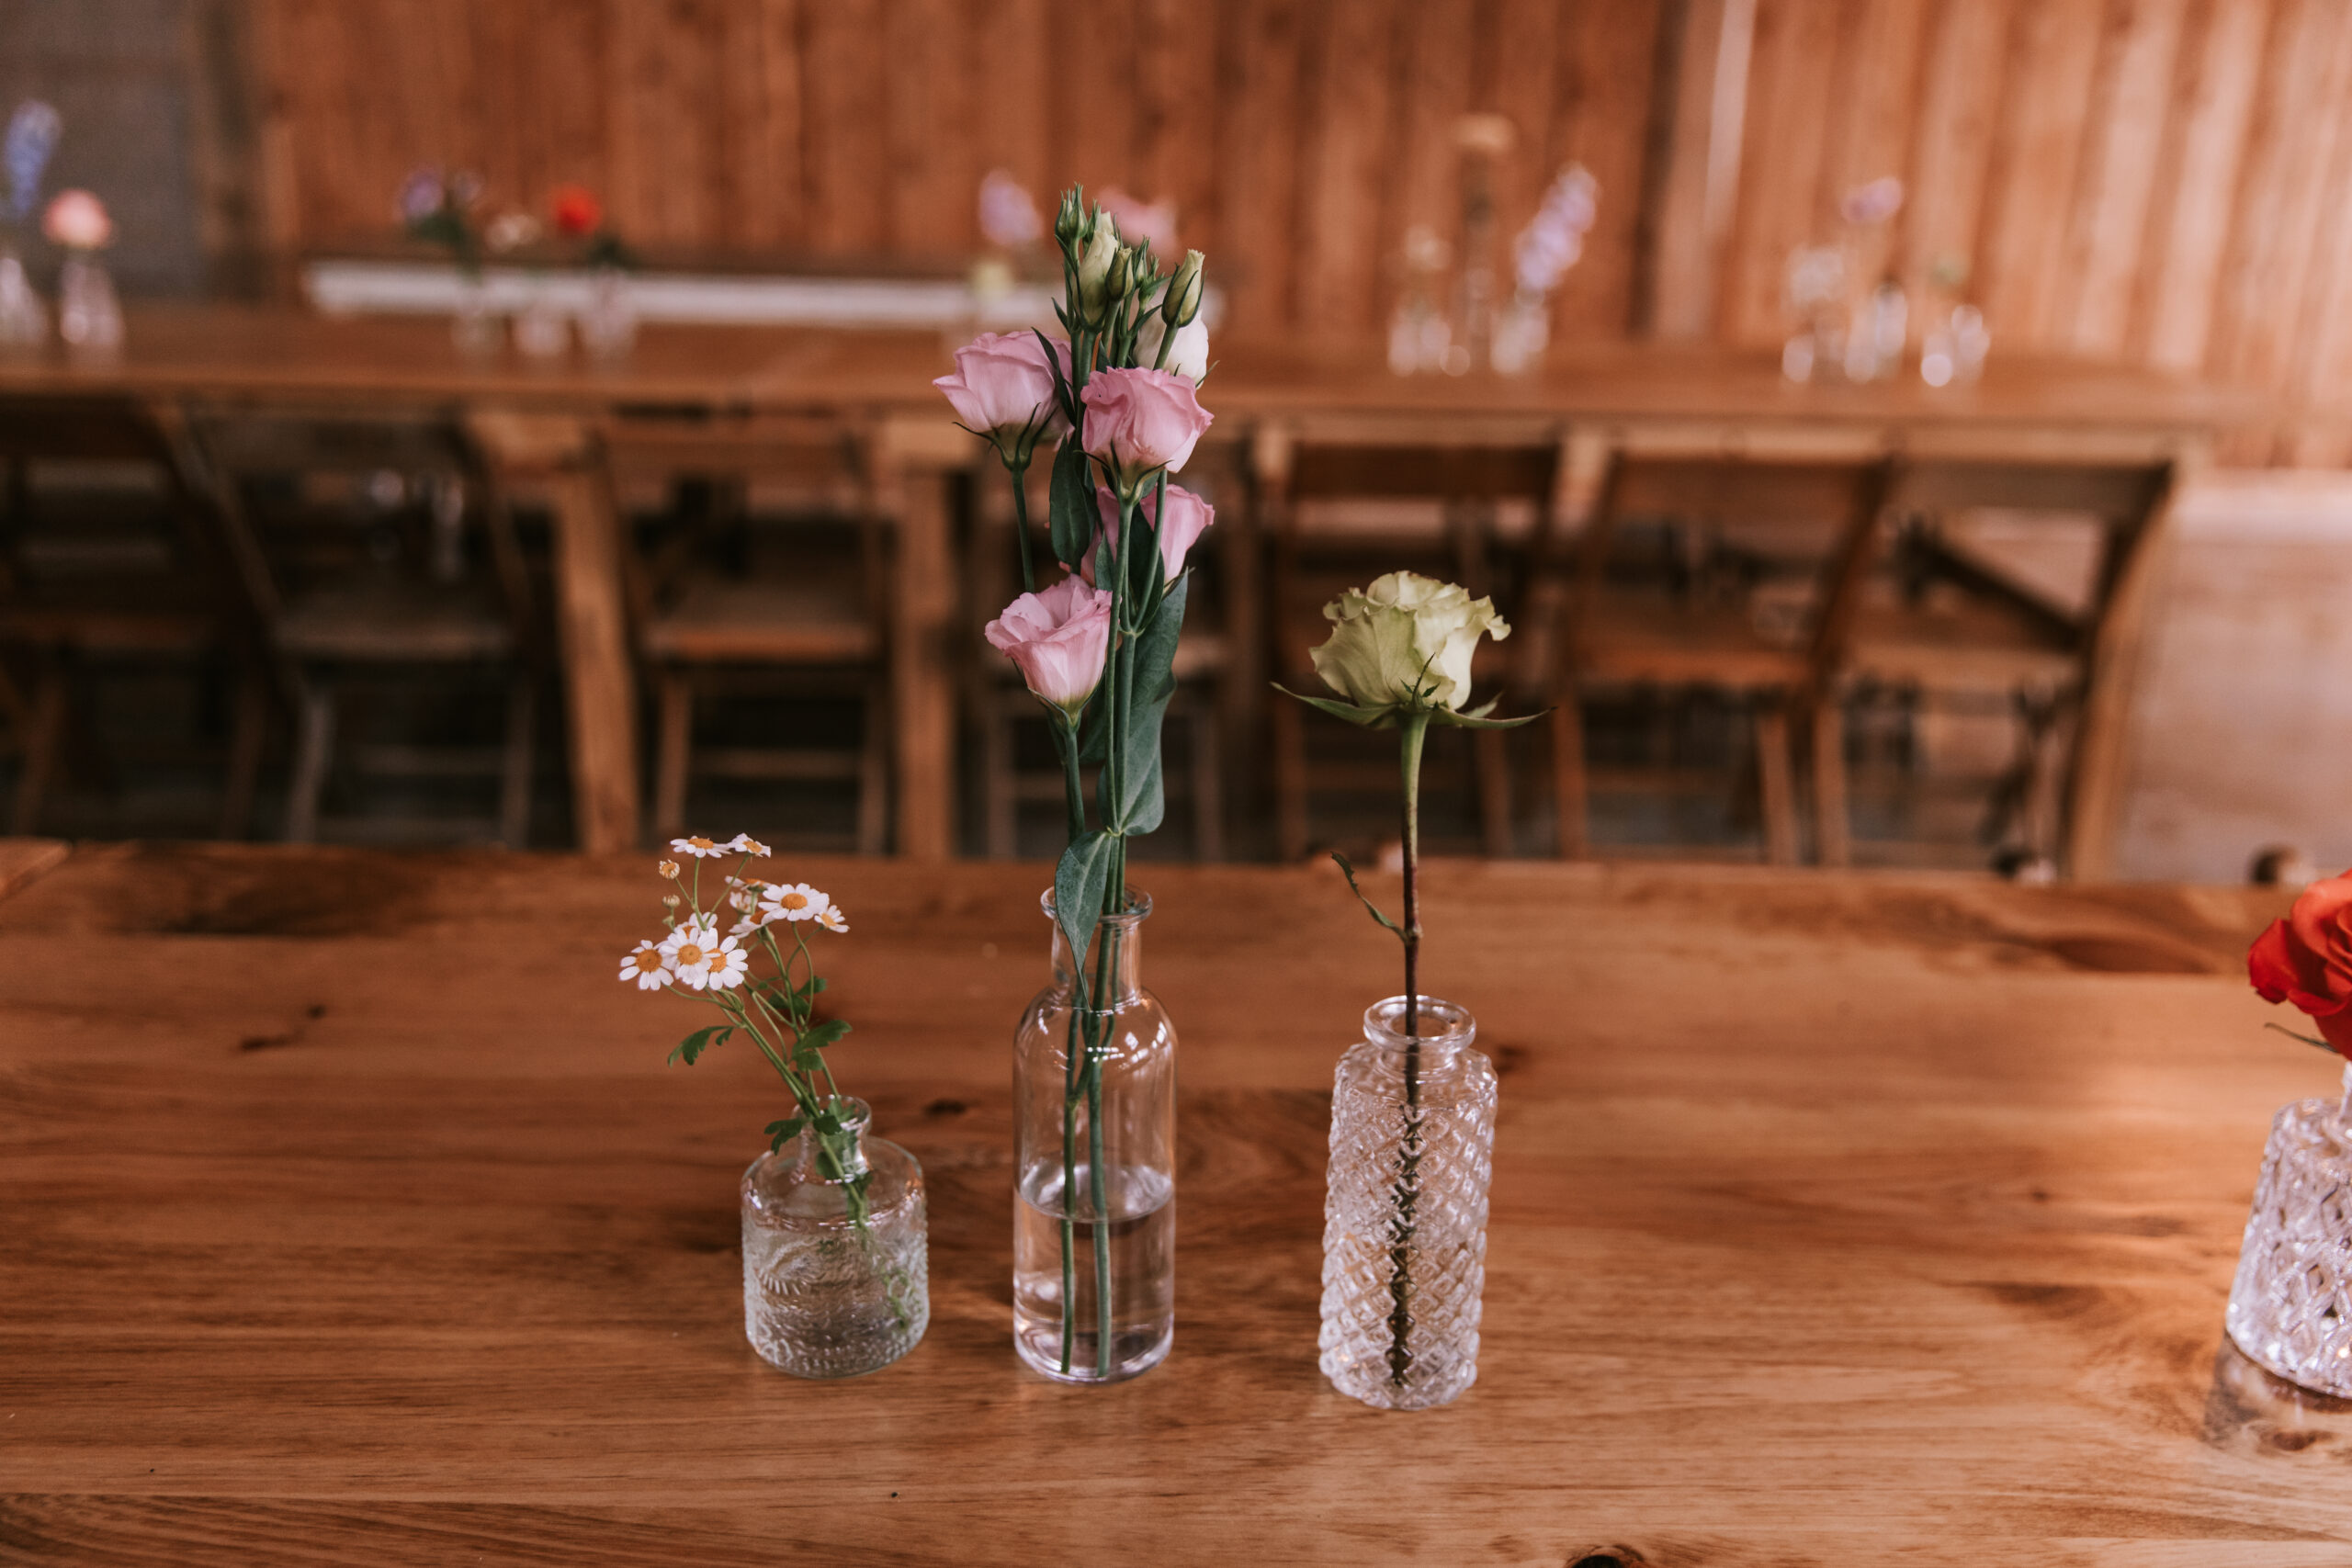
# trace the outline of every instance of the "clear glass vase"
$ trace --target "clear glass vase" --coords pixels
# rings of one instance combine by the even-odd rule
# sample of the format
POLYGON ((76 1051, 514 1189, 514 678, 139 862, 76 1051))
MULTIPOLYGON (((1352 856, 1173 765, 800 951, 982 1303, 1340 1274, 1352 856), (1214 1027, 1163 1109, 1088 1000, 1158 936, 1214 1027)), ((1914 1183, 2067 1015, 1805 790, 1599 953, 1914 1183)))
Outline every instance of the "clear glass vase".
POLYGON ((1497 1083, 1488 1059, 1471 1048, 1476 1026, 1467 1010, 1436 998, 1420 997, 1413 1034, 1406 1033, 1404 997, 1386 998, 1365 1011, 1363 1042, 1348 1050, 1337 1068, 1330 1134, 1319 1346, 1321 1370, 1340 1391, 1378 1408, 1418 1409, 1444 1404, 1460 1395, 1476 1380, 1497 1083))
POLYGON ((1023 1012, 1015 1044, 1016 1159, 1014 1340, 1021 1359, 1046 1376, 1071 1382, 1110 1382, 1135 1376, 1159 1363, 1171 1346, 1174 1317, 1175 1032, 1158 999, 1139 985, 1139 931, 1151 908, 1149 898, 1132 894, 1125 913, 1099 919, 1088 959, 1082 1007, 1077 968, 1047 894, 1043 903, 1052 931, 1053 983, 1023 1012))
POLYGON ((74 354, 104 356, 120 350, 124 336, 124 321, 117 291, 107 267, 93 255, 74 253, 64 263, 60 273, 58 317, 60 335, 74 354))
POLYGON ((580 313, 577 325, 582 345, 593 360, 609 364, 628 358, 638 336, 639 316, 634 288, 628 273, 616 266, 599 266, 590 277, 588 299, 580 313))
POLYGON ((513 333, 517 352, 526 361, 544 367, 560 364, 569 355, 571 335, 571 319, 542 280, 533 279, 529 298, 513 320, 513 333))
POLYGON ((2343 1098, 2305 1100, 2282 1107, 2273 1122, 2251 1209, 2225 1321, 2230 1337, 2247 1357, 2278 1376, 2312 1391, 2352 1398, 2352 1064, 2346 1065, 2343 1098))
POLYGON ((845 1097, 834 1102, 844 1130, 831 1136, 805 1124, 796 1144, 760 1156, 745 1171, 741 1189, 746 1336, 761 1357, 786 1372, 814 1380, 854 1376, 884 1367, 915 1348, 928 1325, 926 1197, 921 1166, 904 1148, 867 1134, 871 1111, 863 1100, 845 1097))
POLYGON ((40 348, 49 333, 49 314, 45 302, 33 284, 16 248, 0 243, 0 351, 23 352, 40 348))
POLYGON ((492 308, 488 285, 482 277, 461 271, 451 319, 452 344, 462 359, 481 364, 496 358, 500 353, 503 322, 492 308))

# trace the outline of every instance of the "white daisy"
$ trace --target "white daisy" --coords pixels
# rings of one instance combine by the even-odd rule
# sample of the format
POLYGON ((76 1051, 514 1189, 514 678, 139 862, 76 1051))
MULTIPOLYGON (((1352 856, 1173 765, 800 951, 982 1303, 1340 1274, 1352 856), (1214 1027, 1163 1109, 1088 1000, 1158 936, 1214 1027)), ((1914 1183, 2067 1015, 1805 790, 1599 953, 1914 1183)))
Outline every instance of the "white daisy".
POLYGON ((707 987, 709 969, 719 942, 714 924, 706 923, 707 917, 696 917, 680 922, 660 946, 666 964, 678 982, 698 991, 707 987))
POLYGON ((705 837, 688 837, 671 840, 670 849, 676 853, 700 858, 715 857, 729 852, 729 847, 705 837))
POLYGON ((745 834, 739 833, 725 848, 755 857, 763 858, 771 854, 769 847, 745 834))
POLYGON ((659 874, 666 879, 676 881, 681 874, 681 868, 675 861, 665 859, 657 863, 659 874))
POLYGON ((634 980, 640 990, 662 989, 668 982, 666 958, 662 947, 647 939, 621 959, 618 978, 625 983, 634 980))
POLYGON ((819 924, 827 931, 845 935, 849 930, 845 918, 839 908, 829 904, 816 918, 819 924))
POLYGON ((715 949, 710 950, 706 984, 708 988, 724 990, 740 985, 746 976, 748 961, 747 953, 738 948, 737 938, 731 935, 723 939, 715 949))
POLYGON ((764 920, 780 919, 797 921, 817 919, 831 906, 827 895, 803 883, 787 885, 772 885, 762 891, 760 911, 764 920))

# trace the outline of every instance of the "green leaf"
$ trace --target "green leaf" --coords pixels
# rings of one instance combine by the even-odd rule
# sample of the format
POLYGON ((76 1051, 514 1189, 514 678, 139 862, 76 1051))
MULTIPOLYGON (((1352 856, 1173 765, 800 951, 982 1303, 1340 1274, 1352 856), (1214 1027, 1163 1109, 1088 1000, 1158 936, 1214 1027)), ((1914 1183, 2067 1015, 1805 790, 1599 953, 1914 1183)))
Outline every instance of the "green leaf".
POLYGON ((2273 1022, 2266 1022, 2265 1027, 2318 1049, 2334 1054, 2335 1048, 2324 1039, 2301 1033, 2273 1022))
POLYGON ((1526 725, 1544 716, 1548 709, 1532 715, 1503 719, 1487 718, 1479 716, 1495 705, 1490 704, 1475 713, 1457 713, 1443 709, 1432 709, 1430 716, 1432 723, 1444 727, 1486 730, 1508 729, 1526 725))
POLYGON ((1362 706, 1334 700, 1291 692, 1277 682, 1272 685, 1276 691, 1316 708, 1352 723, 1368 728, 1386 728, 1394 723, 1396 709, 1393 706, 1362 706))
POLYGON ((802 1034, 797 1043, 802 1049, 821 1050, 836 1043, 851 1031, 852 1025, 844 1020, 829 1020, 813 1025, 802 1034))
POLYGON ((772 1136, 771 1153, 779 1152, 786 1143, 797 1136, 805 1122, 805 1118, 797 1116, 769 1123, 764 1131, 772 1136))
POLYGON ((1351 889, 1380 925, 1402 938, 1405 934, 1399 926, 1383 912, 1363 892, 1357 882, 1354 868, 1347 857, 1337 852, 1332 852, 1331 857, 1341 869, 1351 889))
POLYGON ((1152 832, 1163 821, 1165 804, 1161 733, 1165 712, 1176 688, 1172 669, 1187 601, 1190 575, 1186 572, 1169 590, 1153 617, 1135 645, 1133 676, 1136 709, 1129 725, 1124 762, 1123 800, 1102 802, 1105 821, 1132 836, 1152 832))
POLYGON ((1115 848, 1115 834, 1098 828, 1069 845, 1057 863, 1055 880, 1056 915, 1080 969, 1102 905, 1115 848))
POLYGON ((714 1025, 691 1033, 676 1046, 666 1060, 670 1063, 683 1062, 690 1067, 705 1051, 723 1043, 734 1031, 733 1025, 714 1025))
POLYGON ((1066 439, 1057 452, 1052 468, 1049 510, 1051 545, 1057 558, 1075 571, 1092 545, 1100 525, 1100 515, 1087 457, 1075 439, 1066 439))

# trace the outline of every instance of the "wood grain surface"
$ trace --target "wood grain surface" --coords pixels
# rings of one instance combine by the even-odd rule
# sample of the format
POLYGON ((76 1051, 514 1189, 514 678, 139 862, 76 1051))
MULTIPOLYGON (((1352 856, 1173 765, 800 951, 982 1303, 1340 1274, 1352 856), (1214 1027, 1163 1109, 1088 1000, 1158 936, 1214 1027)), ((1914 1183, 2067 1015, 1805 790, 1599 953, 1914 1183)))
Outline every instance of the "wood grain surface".
POLYGON ((1151 868, 1146 971, 1183 1035, 1178 1338, 1164 1368, 1117 1389, 1073 1392, 1022 1371, 1009 1348, 1009 1033, 1045 965, 1039 866, 795 863, 846 906, 855 931, 828 952, 852 1034, 838 1066, 930 1176, 934 1304, 929 1337, 899 1365, 841 1385, 794 1382, 758 1361, 742 1338, 734 1183, 780 1093, 748 1053, 664 1067, 692 1010, 614 985, 615 957, 652 923, 658 883, 639 861, 214 847, 89 846, 0 901, 0 1561, 93 1563, 1572 1563, 1600 1547, 1646 1564, 2339 1564, 2352 1560, 2352 1413, 2290 1394, 2222 1350, 2221 1314, 2268 1117, 2281 1101, 2333 1089, 2332 1064, 2266 1030, 2238 955, 2278 899, 2224 889, 2018 889, 1973 878, 1439 862, 1426 878, 1431 987, 1472 1007, 1503 1077, 1480 1382, 1442 1412, 1380 1414, 1334 1394, 1314 1368, 1329 1076, 1365 1003, 1392 987, 1393 949, 1326 869, 1151 868))

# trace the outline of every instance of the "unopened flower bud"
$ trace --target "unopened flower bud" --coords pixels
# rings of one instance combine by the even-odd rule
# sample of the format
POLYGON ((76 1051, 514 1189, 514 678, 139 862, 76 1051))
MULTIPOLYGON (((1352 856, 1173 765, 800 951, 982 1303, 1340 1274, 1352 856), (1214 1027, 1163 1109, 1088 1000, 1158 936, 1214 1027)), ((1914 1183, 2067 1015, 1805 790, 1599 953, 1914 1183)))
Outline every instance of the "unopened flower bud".
POLYGON ((1099 321, 1111 292, 1114 275, 1123 273, 1120 246, 1115 220, 1097 210, 1093 217, 1091 234, 1079 266, 1080 300, 1081 311, 1088 321, 1099 321))
POLYGON ((1067 253, 1086 237, 1087 229, 1081 199, 1081 187, 1074 186, 1064 193, 1052 231, 1057 243, 1067 253))
POLYGON ((1161 304, 1161 315, 1170 326, 1181 328, 1191 323, 1199 313, 1204 289, 1203 273, 1204 258, 1200 251, 1189 249, 1170 279, 1161 304))
POLYGON ((659 863, 658 870, 664 878, 674 880, 681 875, 681 868, 675 861, 664 860, 659 863))
POLYGON ((674 909, 679 907, 681 900, 678 895, 672 894, 664 897, 662 901, 665 908, 674 909))

